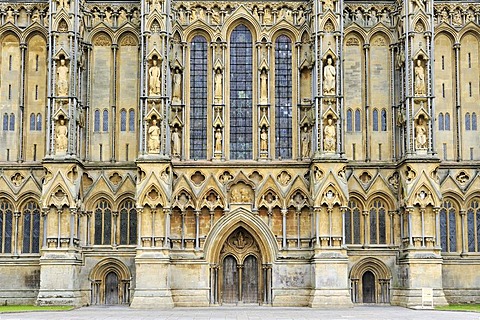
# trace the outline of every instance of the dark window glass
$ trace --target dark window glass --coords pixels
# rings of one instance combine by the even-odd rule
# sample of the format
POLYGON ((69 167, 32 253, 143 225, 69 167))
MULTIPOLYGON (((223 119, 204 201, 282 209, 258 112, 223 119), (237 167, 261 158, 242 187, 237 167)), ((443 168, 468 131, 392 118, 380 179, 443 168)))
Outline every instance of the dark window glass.
POLYGON ((230 159, 252 159, 252 107, 252 82, 253 74, 252 69, 253 49, 251 32, 243 25, 239 25, 232 33, 230 43, 230 66, 231 70, 230 75, 230 159))
POLYGON ((347 209, 345 217, 345 232, 346 230, 345 240, 346 244, 360 244, 360 210, 357 201, 351 200, 347 209))
POLYGON ((94 113, 94 132, 99 132, 100 130, 100 112, 97 108, 94 113))
POLYGON ((39 247, 40 211, 38 206, 36 202, 30 201, 26 206, 23 212, 23 238, 22 253, 39 253, 39 247))
POLYGON ((33 112, 30 117, 30 131, 35 131, 35 127, 36 123, 35 115, 33 112))
POLYGON ((352 111, 353 110, 349 109, 347 111, 347 131, 350 132, 353 130, 353 118, 352 120, 353 116, 352 111))
POLYGON ((377 210, 374 208, 373 207, 370 211, 370 243, 373 244, 377 244, 377 210))
POLYGON ((385 109, 382 109, 381 114, 381 130, 383 131, 387 131, 387 113, 385 109))
POLYGON ((4 131, 8 131, 8 115, 6 112, 3 117, 3 129, 4 131))
POLYGON ((384 204, 381 200, 377 200, 373 202, 373 206, 370 209, 370 244, 386 244, 386 210, 384 204))
POLYGON ((447 232, 448 234, 447 225, 447 211, 445 207, 440 208, 440 230, 441 246, 442 252, 447 252, 448 248, 447 243, 447 232))
POLYGON ((0 253, 11 253, 12 223, 12 215, 13 217, 12 205, 7 201, 3 199, 0 199, 0 253))
POLYGON ((443 113, 440 113, 438 117, 438 119, 439 131, 443 131, 444 129, 444 118, 443 113))
POLYGON ((449 113, 445 113, 445 130, 449 131, 450 129, 450 117, 449 113))
POLYGON ((111 208, 109 202, 102 200, 97 203, 95 211, 95 219, 94 242, 95 245, 111 245, 111 223, 112 225, 111 216, 111 208))
POLYGON ((468 113, 466 113, 465 118, 465 129, 467 130, 471 130, 470 121, 470 114, 468 113))
POLYGON ((476 131, 477 129, 477 117, 475 112, 472 113, 471 123, 472 125, 471 129, 476 131))
POLYGON ((379 244, 386 244, 386 212, 385 208, 379 208, 378 213, 378 218, 379 238, 379 244))
POLYGON ((14 131, 15 129, 15 115, 12 113, 10 116, 10 124, 9 129, 10 131, 14 131))
POLYGON ((379 131, 378 128, 378 111, 379 110, 375 109, 373 111, 372 123, 373 121, 373 131, 379 131))
POLYGON ((130 109, 129 112, 129 130, 130 132, 134 132, 135 130, 135 111, 132 109, 130 109))
POLYGON ((291 40, 286 36, 281 35, 277 38, 275 46, 275 144, 276 158, 288 159, 292 159, 292 51, 291 40))
POLYGON ((449 220, 449 251, 454 253, 457 249, 456 242, 456 215, 455 210, 450 203, 450 208, 448 212, 449 220))
POLYGON ((120 131, 125 132, 126 130, 126 125, 127 117, 126 110, 124 109, 121 110, 120 119, 121 123, 120 124, 120 131))
POLYGON ((194 159, 207 159, 207 56, 208 48, 206 39, 201 36, 195 36, 192 41, 190 49, 190 157, 194 159))
POLYGON ((39 112, 37 115, 37 120, 36 129, 37 131, 41 131, 42 129, 42 116, 39 112))
POLYGON ((107 132, 108 130, 108 120, 109 122, 108 115, 109 115, 108 110, 104 110, 103 113, 103 132, 107 132))
POLYGON ((467 212, 467 218, 468 240, 468 252, 475 252, 478 248, 478 243, 476 243, 480 241, 480 208, 478 200, 473 200, 471 203, 467 212))
POLYGON ((120 208, 120 244, 125 245, 132 244, 136 244, 137 240, 137 221, 136 210, 134 206, 134 202, 130 200, 126 200, 128 201, 123 202, 120 208))
POLYGON ((361 125, 360 110, 358 109, 356 110, 355 111, 355 130, 356 132, 360 132, 361 130, 361 125))

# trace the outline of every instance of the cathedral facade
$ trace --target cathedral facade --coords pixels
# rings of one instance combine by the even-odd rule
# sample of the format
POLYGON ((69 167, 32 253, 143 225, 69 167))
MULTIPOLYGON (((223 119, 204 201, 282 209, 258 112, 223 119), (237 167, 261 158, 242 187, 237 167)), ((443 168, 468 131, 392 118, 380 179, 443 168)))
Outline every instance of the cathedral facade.
POLYGON ((205 1, 143 0, 139 1, 23 0, 0 2, 0 291, 0 301, 10 304, 124 304, 139 307, 205 306, 249 304, 280 306, 350 306, 356 303, 378 303, 417 307, 427 297, 435 304, 480 302, 480 138, 477 121, 480 97, 480 4, 476 1, 393 0, 378 1, 321 0, 261 1, 205 1))

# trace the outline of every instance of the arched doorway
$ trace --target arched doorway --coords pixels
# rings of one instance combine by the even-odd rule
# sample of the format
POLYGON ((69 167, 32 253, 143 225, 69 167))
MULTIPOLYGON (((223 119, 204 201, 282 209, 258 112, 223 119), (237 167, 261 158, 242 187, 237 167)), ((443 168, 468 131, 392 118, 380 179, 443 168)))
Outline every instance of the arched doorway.
POLYGON ((362 289, 363 303, 374 303, 376 302, 375 295, 376 297, 375 290, 375 277, 374 275, 371 271, 367 271, 363 274, 362 279, 362 289))
POLYGON ((259 263, 260 252, 257 244, 252 235, 242 227, 240 227, 228 237, 221 251, 221 270, 220 289, 221 287, 220 302, 223 304, 259 304, 262 293, 260 288, 262 288, 261 266, 259 263))
POLYGON ((109 305, 126 304, 130 304, 130 283, 132 278, 130 271, 125 264, 118 260, 113 258, 107 258, 98 263, 92 270, 90 274, 91 284, 91 304, 95 305, 102 304, 109 305))
POLYGON ((111 305, 118 304, 119 299, 118 292, 118 277, 116 273, 112 271, 106 275, 105 280, 105 286, 104 290, 105 294, 105 304, 107 305, 111 305))

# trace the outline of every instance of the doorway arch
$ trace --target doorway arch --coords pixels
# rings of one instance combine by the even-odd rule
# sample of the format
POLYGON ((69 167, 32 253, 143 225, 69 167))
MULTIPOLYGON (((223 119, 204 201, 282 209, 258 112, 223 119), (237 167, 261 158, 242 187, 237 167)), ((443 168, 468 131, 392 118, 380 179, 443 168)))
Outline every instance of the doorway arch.
POLYGON ((383 262, 376 258, 369 257, 361 260, 353 266, 350 272, 351 294, 351 300, 355 303, 390 303, 390 288, 391 274, 389 269, 383 262))
POLYGON ((102 304, 106 305, 129 304, 130 302, 130 291, 131 275, 130 271, 124 263, 119 260, 112 258, 108 258, 99 262, 92 270, 90 275, 91 287, 91 305, 97 305, 102 304))

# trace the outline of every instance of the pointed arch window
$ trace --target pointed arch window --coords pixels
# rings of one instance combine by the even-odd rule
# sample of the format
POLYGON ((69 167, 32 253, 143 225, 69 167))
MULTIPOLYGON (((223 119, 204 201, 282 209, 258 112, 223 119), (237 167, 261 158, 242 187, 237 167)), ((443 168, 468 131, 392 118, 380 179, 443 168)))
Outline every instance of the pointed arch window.
POLYGON ((232 31, 230 42, 230 66, 231 70, 230 75, 230 158, 234 160, 247 159, 252 159, 253 155, 253 133, 252 124, 253 120, 252 113, 253 107, 252 92, 253 67, 252 69, 253 57, 253 50, 252 37, 251 33, 245 25, 240 25, 232 31))
POLYGON ((445 129, 444 126, 444 117, 443 113, 439 113, 438 120, 439 131, 443 131, 445 129))
POLYGON ((361 244, 360 233, 360 220, 361 212, 358 201, 354 200, 349 200, 348 207, 345 214, 345 240, 346 244, 361 244))
POLYGON ((386 244, 386 211, 384 202, 381 200, 375 200, 372 205, 369 212, 370 228, 370 244, 386 244))
POLYGON ((475 131, 477 130, 477 116, 475 112, 472 113, 471 124, 472 125, 471 129, 475 131))
POLYGON ((470 113, 467 112, 465 116, 465 130, 469 131, 470 129, 471 131, 471 122, 470 113))
POLYGON ((103 112, 103 132, 108 132, 109 113, 108 110, 105 109, 103 112))
POLYGON ((15 129, 15 115, 12 113, 11 112, 10 118, 10 122, 9 129, 10 131, 14 131, 15 129))
POLYGON ((456 212, 455 208, 450 200, 444 201, 440 210, 440 224, 441 246, 443 252, 457 252, 456 229, 456 212))
POLYGON ((39 112, 37 115, 36 128, 37 131, 41 131, 42 129, 42 116, 39 112))
POLYGON ((361 130, 361 114, 360 109, 356 109, 355 112, 355 130, 356 132, 360 132, 361 130))
POLYGON ((447 113, 445 113, 445 130, 449 131, 450 129, 450 115, 447 111, 447 113))
POLYGON ((6 112, 3 116, 3 131, 8 131, 8 115, 6 112))
POLYGON ((480 199, 475 199, 470 202, 467 212, 467 218, 468 240, 468 252, 476 252, 480 251, 480 199))
POLYGON ((280 35, 275 42, 275 143, 276 159, 292 159, 292 68, 292 47, 290 38, 284 35, 280 35))
POLYGON ((35 201, 30 201, 25 205, 23 212, 23 234, 22 253, 39 253, 40 245, 40 209, 38 205, 35 201))
POLYGON ((99 132, 100 130, 100 112, 97 108, 94 112, 94 132, 99 132))
POLYGON ((36 122, 36 118, 34 113, 33 112, 30 116, 30 131, 35 131, 36 122))
POLYGON ((347 132, 352 132, 353 130, 353 113, 351 109, 348 109, 347 112, 347 132))
POLYGON ((111 207, 108 201, 104 200, 97 201, 97 204, 95 209, 94 228, 94 245, 111 245, 112 241, 112 214, 111 207))
POLYGON ((129 112, 129 131, 131 132, 135 132, 135 113, 134 109, 130 109, 129 112))
POLYGON ((379 110, 375 109, 373 111, 372 123, 373 121, 373 131, 379 131, 378 126, 378 111, 379 110))
POLYGON ((387 131, 387 114, 386 109, 382 109, 381 112, 381 131, 387 131))
POLYGON ((125 132, 126 130, 127 114, 125 109, 122 109, 120 115, 120 130, 121 132, 125 132))
POLYGON ((192 40, 190 48, 190 157, 194 159, 207 159, 207 71, 207 57, 208 47, 206 39, 202 36, 197 35, 192 40))
POLYGON ((11 253, 12 249, 12 237, 13 215, 13 207, 11 203, 5 199, 0 199, 0 253, 11 253))
POLYGON ((120 206, 119 214, 120 216, 120 245, 135 245, 137 242, 137 212, 134 205, 134 201, 130 200, 125 200, 120 206))

